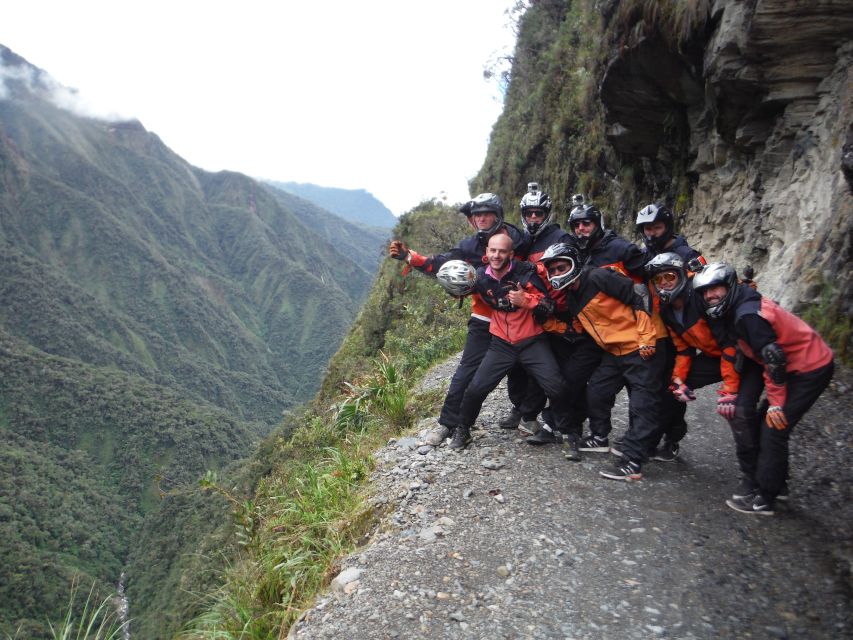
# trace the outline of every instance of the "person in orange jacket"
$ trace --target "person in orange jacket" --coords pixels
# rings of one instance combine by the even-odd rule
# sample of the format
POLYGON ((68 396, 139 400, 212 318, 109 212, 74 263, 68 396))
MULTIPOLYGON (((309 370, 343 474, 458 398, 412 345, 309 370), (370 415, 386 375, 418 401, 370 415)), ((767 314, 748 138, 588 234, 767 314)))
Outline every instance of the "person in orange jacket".
POLYGON ((476 290, 484 301, 492 307, 492 320, 490 324, 491 343, 464 395, 459 412, 460 422, 449 446, 455 450, 463 448, 472 440, 470 432, 486 397, 518 363, 539 384, 550 402, 558 426, 564 428, 568 417, 565 407, 567 389, 540 322, 552 309, 545 284, 538 275, 536 265, 514 259, 512 240, 507 236, 492 236, 489 241, 486 254, 488 264, 477 271, 476 290))
POLYGON ((712 330, 721 342, 736 339, 738 350, 745 355, 734 414, 730 422, 734 436, 738 461, 743 477, 741 484, 726 504, 740 513, 773 515, 775 501, 784 491, 788 477, 789 441, 792 430, 828 385, 834 372, 833 352, 816 331, 803 321, 745 283, 739 283, 734 268, 724 263, 707 264, 692 280, 693 288, 700 299, 712 330), (766 399, 760 399, 766 389, 766 399))
POLYGON ((629 427, 623 438, 622 456, 612 471, 600 472, 603 477, 620 480, 638 480, 642 478, 641 468, 648 458, 648 450, 659 433, 657 418, 661 399, 655 390, 659 384, 647 362, 655 353, 656 334, 646 302, 636 291, 632 280, 610 269, 585 266, 578 279, 566 288, 568 306, 576 328, 589 334, 603 350, 601 361, 587 384, 587 407, 591 434, 581 440, 580 451, 609 452, 609 434, 612 429, 610 417, 616 390, 629 386, 629 427))
POLYGON ((735 341, 731 338, 727 344, 720 345, 712 332, 704 315, 703 308, 692 289, 688 270, 681 256, 672 252, 664 252, 656 256, 646 265, 649 281, 660 303, 660 316, 675 346, 675 361, 671 373, 669 388, 683 424, 688 402, 695 400, 694 390, 718 382, 723 383, 718 392, 717 412, 728 421, 734 417, 740 382, 740 377, 735 367, 736 355, 735 341))

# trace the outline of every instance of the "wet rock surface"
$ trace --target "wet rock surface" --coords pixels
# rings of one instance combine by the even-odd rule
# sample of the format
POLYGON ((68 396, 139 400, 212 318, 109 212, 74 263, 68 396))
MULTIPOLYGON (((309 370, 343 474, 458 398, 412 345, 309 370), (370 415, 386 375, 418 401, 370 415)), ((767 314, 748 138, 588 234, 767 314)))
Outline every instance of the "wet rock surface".
MULTIPOLYGON (((702 389, 688 411, 689 430, 676 463, 648 462, 642 481, 630 483, 607 480, 597 474, 616 460, 611 454, 585 453, 582 463, 566 461, 557 445, 530 446, 518 432, 498 429, 496 423, 510 410, 503 384, 488 398, 468 449, 454 453, 444 445, 421 452, 434 421, 420 422, 418 432, 391 442, 378 452, 370 499, 387 514, 369 544, 341 562, 343 576, 290 631, 294 638, 853 638, 851 606, 851 479, 849 426, 851 375, 843 370, 793 434, 789 503, 777 505, 775 517, 742 515, 723 504, 739 480, 730 432, 714 411, 714 389, 702 389)), ((453 359, 427 376, 425 386, 443 386, 457 364, 453 359)), ((615 435, 625 430, 627 407, 622 393, 613 412, 615 435)))

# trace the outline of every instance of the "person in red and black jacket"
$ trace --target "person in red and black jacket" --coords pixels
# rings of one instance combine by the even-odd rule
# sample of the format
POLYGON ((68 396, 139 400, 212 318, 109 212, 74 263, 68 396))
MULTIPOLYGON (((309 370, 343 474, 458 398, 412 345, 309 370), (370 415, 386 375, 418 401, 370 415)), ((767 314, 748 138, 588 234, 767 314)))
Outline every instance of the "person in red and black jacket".
POLYGON ((646 266, 650 284, 660 303, 660 316, 674 344, 674 362, 668 382, 671 400, 665 396, 663 402, 676 405, 672 413, 684 428, 671 430, 667 435, 676 444, 683 436, 686 429, 684 418, 688 402, 695 400, 694 390, 718 382, 723 383, 718 392, 717 412, 728 421, 734 417, 740 382, 740 377, 735 368, 736 350, 734 339, 729 339, 728 344, 719 345, 708 324, 698 297, 692 290, 689 272, 680 255, 666 251, 654 257, 646 266))
MULTIPOLYGON (((461 241, 457 246, 442 254, 424 256, 410 249, 401 240, 392 240, 389 246, 389 254, 392 258, 404 261, 421 272, 434 277, 439 268, 449 260, 462 260, 477 268, 484 264, 487 241, 495 235, 504 235, 511 239, 522 257, 527 255, 528 242, 522 231, 513 225, 505 222, 502 203, 497 195, 483 192, 464 205, 460 210, 467 218, 475 233, 461 241)), ((444 429, 439 442, 459 424, 459 408, 465 391, 488 348, 491 338, 489 331, 492 309, 475 293, 472 297, 472 310, 468 325, 468 331, 460 362, 451 380, 438 420, 444 429)))
POLYGON ((745 356, 734 416, 730 422, 735 440, 737 457, 744 481, 726 504, 741 513, 773 515, 775 501, 784 491, 788 477, 789 441, 792 430, 828 385, 834 372, 834 360, 832 351, 818 333, 802 320, 759 293, 748 284, 738 284, 736 272, 729 264, 717 263, 708 265, 693 277, 693 289, 700 298, 712 331, 717 335, 736 339, 738 348, 745 356), (766 388, 766 400, 759 399, 766 388))
MULTIPOLYGON (((551 245, 568 240, 572 237, 555 222, 556 213, 553 209, 550 196, 542 190, 538 182, 530 182, 528 186, 528 191, 520 200, 520 218, 528 243, 527 260, 535 264, 551 245)), ((499 423, 500 428, 511 429, 519 427, 528 434, 535 434, 540 426, 536 419, 545 406, 546 398, 541 388, 528 377, 522 366, 517 366, 508 375, 507 384, 511 405, 510 414, 499 423)), ((536 440, 528 441, 537 444, 536 440)))
MULTIPOLYGON (((675 222, 672 210, 663 204, 650 204, 638 211, 636 219, 636 228, 644 243, 642 251, 647 263, 660 255, 669 254, 676 254, 685 266, 695 259, 700 266, 706 262, 699 252, 690 246, 684 236, 675 234, 675 222)), ((673 463, 679 454, 680 442, 686 434, 685 405, 677 401, 669 394, 663 394, 660 419, 663 443, 658 447, 659 442, 655 442, 655 449, 651 454, 652 459, 673 463)), ((652 319, 657 331, 656 355, 651 361, 651 366, 657 368, 663 390, 669 385, 675 360, 675 348, 667 328, 661 318, 660 304, 653 286, 649 282, 649 287, 652 297, 652 319)))
POLYGON ((464 448, 471 440, 470 432, 486 397, 516 364, 520 364, 541 387, 551 403, 552 411, 559 426, 564 428, 567 418, 565 408, 566 386, 540 323, 536 318, 544 319, 552 308, 546 286, 538 276, 536 265, 513 259, 512 241, 506 236, 494 236, 488 241, 487 254, 488 265, 479 269, 475 288, 481 297, 493 310, 490 327, 491 339, 489 347, 464 395, 459 413, 460 421, 449 447, 456 449, 464 448))

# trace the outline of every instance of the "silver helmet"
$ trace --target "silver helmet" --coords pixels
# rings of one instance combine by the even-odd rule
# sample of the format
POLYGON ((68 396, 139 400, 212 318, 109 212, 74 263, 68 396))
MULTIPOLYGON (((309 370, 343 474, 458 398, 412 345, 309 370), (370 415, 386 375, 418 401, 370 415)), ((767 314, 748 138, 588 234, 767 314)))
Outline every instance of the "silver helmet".
POLYGON ((707 265, 692 278, 692 288, 698 294, 700 303, 706 315, 711 318, 719 318, 727 313, 735 294, 737 282, 737 274, 733 267, 724 263, 712 263, 707 265), (704 300, 703 291, 707 288, 719 285, 727 287, 727 292, 721 301, 715 305, 709 306, 704 300))
POLYGON ((436 274, 437 280, 447 293, 455 297, 461 297, 470 294, 474 289, 477 278, 476 270, 473 266, 462 260, 447 260, 438 270, 436 274))
POLYGON ((564 288, 576 280, 580 276, 582 268, 582 262, 580 254, 577 248, 567 243, 557 243, 548 247, 542 256, 539 261, 547 267, 550 262, 558 260, 569 261, 568 269, 563 273, 553 276, 549 276, 549 282, 553 290, 559 290, 564 288))
POLYGON ((687 282, 687 275, 683 259, 677 254, 673 252, 665 252, 655 256, 646 264, 645 269, 650 284, 655 290, 662 304, 669 304, 686 290, 687 282), (658 287, 659 274, 674 272, 677 279, 675 286, 671 290, 658 287))
POLYGON ((530 235, 535 237, 553 222, 555 214, 552 210, 552 202, 549 195, 541 190, 540 185, 534 181, 528 184, 528 191, 522 198, 520 202, 521 216, 521 221, 524 228, 530 235), (528 221, 526 214, 532 210, 539 210, 545 213, 541 222, 536 222, 528 221))

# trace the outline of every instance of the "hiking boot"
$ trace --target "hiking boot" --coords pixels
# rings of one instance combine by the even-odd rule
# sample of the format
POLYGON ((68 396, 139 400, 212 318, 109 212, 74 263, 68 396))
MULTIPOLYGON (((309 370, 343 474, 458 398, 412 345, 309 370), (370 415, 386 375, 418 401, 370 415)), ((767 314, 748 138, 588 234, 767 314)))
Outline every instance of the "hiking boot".
POLYGON ((581 439, 579 446, 579 451, 602 452, 608 452, 610 448, 608 438, 591 434, 591 435, 581 439))
POLYGON ((566 459, 572 461, 581 461, 582 457, 579 448, 579 444, 576 437, 568 437, 563 441, 562 450, 563 454, 566 459))
POLYGON ((457 426, 455 430, 449 446, 449 448, 454 450, 463 449, 471 442, 472 438, 470 432, 470 427, 466 426, 457 426))
POLYGON ((539 445, 557 443, 561 438, 559 433, 554 432, 550 426, 546 424, 543 424, 541 429, 533 435, 525 440, 528 443, 534 445, 539 445))
POLYGON ((534 435, 540 432, 544 426, 535 418, 528 420, 522 420, 518 426, 519 431, 526 435, 534 435))
POLYGON ((510 413, 498 423, 499 428, 504 429, 514 429, 518 427, 522 417, 521 412, 513 406, 510 413))
POLYGON ((759 493, 756 492, 754 495, 743 497, 739 499, 730 499, 726 500, 726 504, 731 508, 742 513, 763 515, 770 516, 774 515, 773 505, 759 493))
POLYGON ((440 425, 429 433, 428 433, 424 440, 426 444, 436 447, 440 446, 450 435, 451 431, 450 428, 444 425, 440 425))
POLYGON ((679 454, 679 444, 676 442, 672 442, 668 440, 664 440, 662 446, 656 450, 654 454, 650 457, 654 460, 666 462, 675 462, 675 461, 679 454))
POLYGON ((640 463, 629 460, 622 460, 617 462, 614 468, 609 471, 600 471, 600 475, 606 478, 617 480, 632 481, 642 480, 641 466, 640 463))

